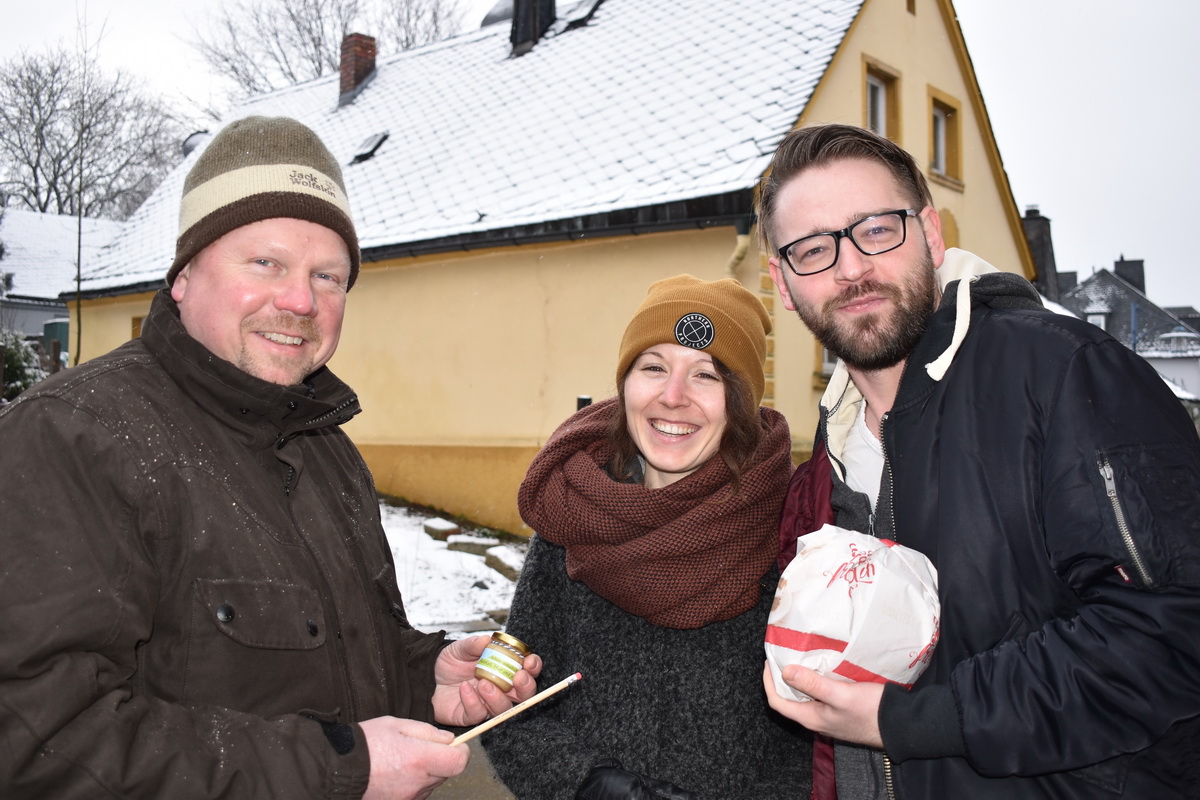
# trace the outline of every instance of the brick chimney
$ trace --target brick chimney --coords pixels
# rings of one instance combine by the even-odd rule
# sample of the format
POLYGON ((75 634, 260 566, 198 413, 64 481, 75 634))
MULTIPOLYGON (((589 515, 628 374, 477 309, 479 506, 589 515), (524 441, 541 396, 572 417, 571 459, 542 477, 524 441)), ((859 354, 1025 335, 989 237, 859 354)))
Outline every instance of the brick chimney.
POLYGON ((523 55, 531 50, 554 22, 556 17, 556 0, 513 0, 513 13, 510 40, 512 44, 512 53, 514 57, 523 55))
POLYGON ((352 102, 368 80, 374 75, 377 49, 375 38, 364 34, 351 33, 344 38, 341 46, 340 63, 340 90, 338 102, 339 108, 352 102))
POLYGON ((1051 233, 1051 219, 1041 215, 1037 205, 1028 205, 1022 222, 1037 274, 1034 284, 1047 299, 1057 302, 1060 298, 1061 285, 1059 281, 1051 233))
POLYGON ((1114 261, 1114 272, 1123 279, 1143 294, 1146 294, 1144 267, 1144 260, 1126 260, 1123 253, 1118 261, 1114 261))

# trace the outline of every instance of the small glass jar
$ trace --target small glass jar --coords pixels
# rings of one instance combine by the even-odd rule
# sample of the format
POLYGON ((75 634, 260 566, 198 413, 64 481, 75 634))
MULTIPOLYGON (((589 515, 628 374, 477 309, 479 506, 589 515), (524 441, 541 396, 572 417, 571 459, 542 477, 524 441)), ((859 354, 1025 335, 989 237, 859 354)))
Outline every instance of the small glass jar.
POLYGON ((502 632, 493 632, 489 642, 477 663, 474 674, 476 678, 491 682, 503 692, 512 690, 512 680, 516 673, 522 668, 525 657, 529 654, 530 648, 520 640, 502 632))

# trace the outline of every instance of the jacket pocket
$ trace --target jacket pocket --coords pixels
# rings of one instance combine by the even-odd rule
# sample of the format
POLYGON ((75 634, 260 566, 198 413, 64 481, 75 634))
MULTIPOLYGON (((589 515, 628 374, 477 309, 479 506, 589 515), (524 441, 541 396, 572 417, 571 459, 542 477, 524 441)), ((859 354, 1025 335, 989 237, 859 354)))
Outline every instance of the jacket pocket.
POLYGON ((329 708, 342 703, 341 693, 333 690, 332 669, 326 641, 325 615, 318 592, 308 587, 279 581, 261 580, 197 579, 194 583, 194 599, 184 689, 185 701, 206 702, 260 714, 292 713, 301 708, 329 708))
POLYGON ((198 580, 195 587, 201 603, 209 612, 209 618, 221 633, 248 647, 293 650, 310 650, 321 646, 326 641, 319 597, 315 591, 306 587, 273 581, 198 580))
POLYGON ((1017 609, 1009 618, 1005 633, 992 646, 996 646, 1007 641, 1018 638, 1022 638, 1040 627, 1040 624, 1036 624, 1027 617, 1023 611, 1017 609))
POLYGON ((1094 479, 1103 511, 1104 528, 1109 532, 1110 548, 1123 577, 1143 588, 1157 588, 1164 585, 1200 585, 1200 464, 1193 449, 1182 445, 1159 444, 1116 448, 1097 451, 1094 479))
POLYGON ((1069 774, 1089 784, 1118 796, 1122 794, 1130 769, 1133 757, 1129 754, 1124 754, 1089 766, 1070 771, 1069 774))

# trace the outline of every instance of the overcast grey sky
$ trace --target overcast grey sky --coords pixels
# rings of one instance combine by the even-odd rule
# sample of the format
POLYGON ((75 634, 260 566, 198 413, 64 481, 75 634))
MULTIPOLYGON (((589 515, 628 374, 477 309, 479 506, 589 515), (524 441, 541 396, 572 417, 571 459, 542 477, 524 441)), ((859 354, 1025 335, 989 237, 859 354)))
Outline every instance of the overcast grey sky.
POLYGON ((1160 306, 1200 305, 1200 253, 1190 239, 1196 187, 1200 180, 1200 150, 1195 143, 1200 107, 1200 3, 1166 0, 954 0, 1018 208, 1034 203, 1051 222, 1059 271, 1077 271, 1081 279, 1121 257, 1145 260, 1148 297, 1160 306))
MULTIPOLYGON (((1193 144, 1200 112, 1200 3, 1159 0, 953 0, 1019 210, 1033 203, 1051 220, 1059 270, 1077 270, 1081 279, 1121 257, 1145 260, 1148 296, 1159 305, 1200 305, 1200 257, 1187 234, 1200 214, 1191 203, 1200 179, 1200 148, 1193 144)), ((205 103, 214 95, 207 70, 188 44, 192 27, 220 6, 213 0, 6 0, 4 25, 0 26, 0 58, 9 59, 23 48, 38 51, 57 42, 74 47, 78 20, 86 17, 89 43, 100 37, 100 63, 144 78, 150 88, 205 103)), ((484 8, 490 0, 471 0, 484 8)))

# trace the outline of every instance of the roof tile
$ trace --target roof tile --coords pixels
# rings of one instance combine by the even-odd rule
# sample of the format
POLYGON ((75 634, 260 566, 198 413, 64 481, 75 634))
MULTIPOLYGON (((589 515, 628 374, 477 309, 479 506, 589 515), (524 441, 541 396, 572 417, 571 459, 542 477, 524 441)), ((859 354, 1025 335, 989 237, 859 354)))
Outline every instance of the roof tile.
MULTIPOLYGON (((768 164, 771 149, 796 122, 863 0, 743 0, 731 4, 706 0, 604 0, 587 26, 548 35, 522 58, 509 57, 509 25, 497 24, 419 49, 379 59, 376 74, 351 104, 337 109, 338 75, 329 76, 257 97, 235 108, 224 122, 252 114, 293 116, 315 129, 343 165, 352 207, 363 247, 395 245, 682 200, 751 188, 768 164), (391 134, 370 160, 348 166, 364 139, 383 130, 391 134)), ((89 268, 88 289, 110 289, 153 280, 164 274, 172 259, 180 189, 196 153, 176 169, 134 216, 123 233, 89 268)))

